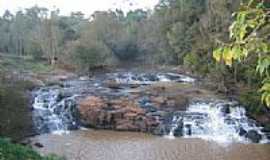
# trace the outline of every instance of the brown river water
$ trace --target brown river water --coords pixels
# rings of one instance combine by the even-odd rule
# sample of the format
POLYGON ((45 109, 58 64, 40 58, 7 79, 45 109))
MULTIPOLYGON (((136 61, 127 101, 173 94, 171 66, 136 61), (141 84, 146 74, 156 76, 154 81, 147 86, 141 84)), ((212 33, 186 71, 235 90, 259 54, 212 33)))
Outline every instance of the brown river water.
POLYGON ((32 139, 32 141, 41 143, 44 147, 37 150, 43 154, 47 154, 54 153, 67 158, 67 160, 270 160, 270 144, 218 144, 214 142, 206 141, 200 139, 182 138, 168 139, 168 138, 153 136, 148 134, 138 133, 122 132, 106 131, 84 130, 79 131, 73 131, 68 134, 62 135, 54 135, 50 134, 38 136, 32 139))

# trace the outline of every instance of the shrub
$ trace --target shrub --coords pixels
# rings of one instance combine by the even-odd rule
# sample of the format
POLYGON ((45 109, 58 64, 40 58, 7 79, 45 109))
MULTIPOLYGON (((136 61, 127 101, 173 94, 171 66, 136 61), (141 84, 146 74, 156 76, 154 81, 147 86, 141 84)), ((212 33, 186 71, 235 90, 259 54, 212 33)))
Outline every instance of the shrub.
POLYGON ((0 160, 64 160, 61 158, 56 157, 58 156, 52 155, 51 155, 47 157, 43 157, 41 156, 36 152, 28 147, 22 146, 17 144, 13 144, 8 141, 8 140, 0 138, 0 160))

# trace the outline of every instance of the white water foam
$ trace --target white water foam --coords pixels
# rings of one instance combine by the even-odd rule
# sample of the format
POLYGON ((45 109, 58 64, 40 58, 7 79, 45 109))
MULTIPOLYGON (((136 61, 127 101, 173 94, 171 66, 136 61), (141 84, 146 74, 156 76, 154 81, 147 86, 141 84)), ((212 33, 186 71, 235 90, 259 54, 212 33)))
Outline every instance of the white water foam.
MULTIPOLYGON (((183 127, 182 133, 183 131, 183 137, 188 138, 200 138, 206 140, 213 141, 226 144, 229 143, 250 143, 250 140, 244 136, 239 134, 241 129, 247 132, 253 130, 263 136, 259 143, 268 143, 269 141, 266 137, 261 131, 262 128, 257 126, 246 116, 246 112, 244 108, 240 106, 230 107, 230 113, 225 113, 222 110, 227 103, 220 102, 216 103, 199 103, 191 104, 186 112, 181 116, 175 116, 172 123, 178 125, 181 119, 183 127)), ((173 125, 169 134, 169 135, 165 137, 173 138, 174 131, 177 126, 173 125)))
POLYGON ((76 126, 75 122, 69 122, 69 119, 65 119, 70 117, 72 121, 72 117, 69 108, 72 105, 71 102, 77 95, 62 99, 63 100, 59 99, 60 93, 59 89, 57 88, 50 88, 46 90, 41 89, 35 92, 35 96, 33 105, 34 111, 34 117, 33 115, 35 125, 39 132, 48 132, 54 134, 60 135, 63 134, 69 134, 67 121, 73 125, 76 126))
POLYGON ((178 82, 187 83, 191 83, 195 82, 195 79, 184 75, 173 73, 166 73, 148 74, 136 74, 128 72, 129 73, 117 74, 113 74, 113 77, 117 77, 115 79, 117 83, 124 84, 152 84, 158 82, 178 82))

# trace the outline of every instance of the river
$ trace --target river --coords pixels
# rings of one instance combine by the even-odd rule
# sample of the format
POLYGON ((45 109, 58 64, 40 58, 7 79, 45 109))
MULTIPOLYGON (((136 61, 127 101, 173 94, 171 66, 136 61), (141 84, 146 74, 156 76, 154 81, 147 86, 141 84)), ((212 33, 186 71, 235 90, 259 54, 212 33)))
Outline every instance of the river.
POLYGON ((34 138, 34 141, 38 141, 44 145, 44 148, 38 149, 42 154, 55 153, 67 157, 68 160, 126 160, 130 159, 135 160, 270 160, 270 144, 221 144, 209 141, 205 141, 200 139, 184 138, 180 138, 170 139, 162 137, 153 136, 148 134, 125 132, 103 131, 88 130, 86 131, 73 131, 65 135, 46 134, 34 138))
MULTIPOLYGON (((41 135, 31 138, 33 145, 39 151, 44 154, 54 153, 65 157, 69 160, 124 160, 128 159, 141 160, 238 160, 269 160, 270 156, 269 133, 264 133, 261 126, 255 121, 246 116, 246 111, 238 102, 225 99, 221 99, 213 95, 206 98, 189 100, 188 107, 184 110, 168 110, 168 106, 165 106, 165 110, 159 109, 152 102, 149 96, 143 88, 157 83, 164 82, 171 84, 173 89, 167 91, 170 96, 179 92, 178 88, 182 91, 186 84, 192 86, 196 86, 196 79, 184 75, 173 73, 141 73, 120 72, 101 75, 91 79, 84 77, 65 81, 61 84, 40 88, 33 91, 33 118, 37 132, 41 135), (134 93, 138 94, 138 99, 131 99, 135 101, 145 110, 145 115, 150 115, 162 122, 161 124, 164 129, 161 136, 156 136, 144 133, 122 132, 100 130, 84 129, 80 121, 77 110, 78 102, 88 96, 105 96, 111 99, 119 99, 119 97, 134 97, 134 93), (106 84, 108 79, 117 82, 118 86, 109 87, 106 84), (42 148, 36 147, 35 143, 41 144, 42 148), (160 116, 160 112, 167 116, 160 116)), ((166 93, 160 92, 154 96, 164 95, 166 93)))

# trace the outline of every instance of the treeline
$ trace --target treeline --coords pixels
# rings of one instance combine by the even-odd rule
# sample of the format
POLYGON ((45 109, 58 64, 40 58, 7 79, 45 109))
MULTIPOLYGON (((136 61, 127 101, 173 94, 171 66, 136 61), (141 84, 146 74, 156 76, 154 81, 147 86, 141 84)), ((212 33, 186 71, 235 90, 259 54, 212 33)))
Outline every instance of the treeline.
POLYGON ((128 61, 133 61, 149 64, 190 64, 203 62, 210 58, 212 50, 215 44, 217 39, 227 39, 228 26, 231 24, 231 13, 237 9, 239 2, 232 0, 161 0, 157 5, 153 11, 147 11, 139 10, 131 11, 125 14, 120 10, 112 11, 97 11, 89 18, 85 18, 82 12, 75 12, 68 16, 61 16, 59 10, 49 11, 48 9, 35 6, 18 12, 13 15, 7 10, 0 19, 0 52, 25 56, 27 55, 39 59, 47 59, 48 63, 54 64, 56 60, 60 63, 68 63, 80 68, 85 69, 92 65, 111 64, 128 61))
MULTIPOLYGON (((0 52, 24 56, 30 56, 36 59, 46 60, 50 65, 63 64, 82 71, 88 71, 93 67, 103 65, 113 65, 117 64, 135 62, 135 64, 158 64, 181 65, 185 68, 191 71, 210 78, 211 83, 218 82, 216 87, 218 91, 229 93, 243 93, 243 100, 251 103, 250 106, 256 106, 261 105, 260 100, 260 95, 256 90, 261 87, 262 78, 256 73, 257 56, 250 56, 240 63, 236 60, 229 67, 223 62, 219 64, 213 59, 213 51, 217 48, 235 40, 230 37, 229 28, 235 19, 232 14, 240 9, 240 3, 246 4, 250 2, 249 0, 160 0, 153 10, 149 11, 139 10, 131 11, 125 14, 122 10, 108 11, 97 11, 90 17, 85 17, 83 13, 79 12, 75 12, 68 16, 61 16, 59 10, 52 11, 37 6, 20 11, 13 15, 8 10, 0 19, 0 52)), ((251 0, 258 3, 262 2, 261 5, 269 9, 269 2, 262 0, 251 0)), ((264 69, 269 72, 269 65, 264 69)), ((261 34, 269 33, 266 26, 266 33, 261 34)), ((244 30, 249 32, 249 29, 244 30)))

